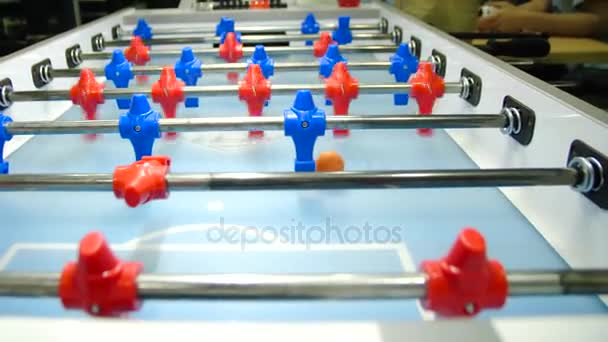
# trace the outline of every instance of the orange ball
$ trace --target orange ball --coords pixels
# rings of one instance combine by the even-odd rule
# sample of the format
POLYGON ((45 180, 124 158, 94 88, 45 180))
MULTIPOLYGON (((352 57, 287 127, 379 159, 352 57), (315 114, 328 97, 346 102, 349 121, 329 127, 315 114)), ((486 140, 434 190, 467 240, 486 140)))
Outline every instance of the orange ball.
POLYGON ((334 151, 330 151, 328 152, 321 152, 316 162, 316 171, 321 172, 331 172, 344 171, 344 161, 342 157, 338 153, 334 151))

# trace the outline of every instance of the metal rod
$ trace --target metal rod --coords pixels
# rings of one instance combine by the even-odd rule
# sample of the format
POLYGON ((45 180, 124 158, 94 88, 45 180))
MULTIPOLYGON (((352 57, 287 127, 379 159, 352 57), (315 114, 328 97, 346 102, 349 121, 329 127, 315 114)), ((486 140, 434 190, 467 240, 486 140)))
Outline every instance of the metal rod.
POLYGON ((507 278, 509 283, 509 295, 514 296, 545 295, 574 295, 597 294, 604 294, 608 292, 608 271, 604 270, 570 270, 572 271, 554 272, 523 272, 509 273, 507 278), (513 286, 510 284, 518 284, 518 286, 513 286))
POLYGON ((316 173, 305 174, 301 173, 220 173, 198 174, 170 174, 165 177, 170 190, 281 190, 296 189, 300 190, 329 189, 365 189, 388 188, 441 188, 464 187, 544 186, 555 185, 577 185, 579 178, 579 172, 574 169, 502 169, 480 170, 445 170, 362 172, 316 173))
POLYGON ((13 91, 8 93, 8 97, 10 101, 14 102, 25 101, 45 101, 66 100, 70 100, 70 91, 66 89, 62 90, 58 90, 28 91, 13 91))
MULTIPOLYGON (((83 120, 81 121, 31 121, 9 122, 4 127, 5 131, 15 135, 45 135, 78 134, 93 134, 118 133, 118 120, 83 120)), ((185 120, 183 119, 170 119, 172 120, 185 120)), ((161 119, 164 120, 170 120, 168 119, 161 119)))
MULTIPOLYGON (((426 297, 426 275, 422 273, 410 273, 405 275, 347 274, 302 275, 229 274, 185 275, 142 274, 137 277, 137 291, 139 299, 308 299, 333 299, 337 300, 360 299, 391 299, 422 298, 426 297)), ((510 296, 604 294, 608 293, 608 270, 574 270, 572 271, 546 271, 508 272, 507 277, 510 296)), ((57 297, 60 273, 33 273, 1 272, 0 277, 0 296, 43 297, 57 297)))
MULTIPOLYGON (((203 64, 200 69, 205 73, 215 72, 216 73, 246 71, 248 63, 218 63, 216 64, 203 64)), ((274 64, 274 71, 298 71, 319 70, 319 62, 279 62, 274 64)), ((348 63, 348 70, 365 70, 388 69, 391 62, 377 61, 372 62, 352 62, 348 63)), ((161 73, 163 66, 134 66, 130 69, 134 74, 141 75, 156 75, 161 73)), ((53 77, 79 77, 82 69, 53 69, 51 72, 53 77)), ((103 75, 106 71, 102 68, 88 68, 97 75, 103 75)))
MULTIPOLYGON (((243 34, 254 33, 267 33, 291 31, 300 31, 301 27, 298 25, 287 25, 283 26, 236 26, 235 31, 243 34)), ((180 28, 164 29, 153 29, 153 33, 156 35, 168 35, 191 34, 207 34, 215 36, 216 28, 180 28)), ((349 30, 381 30, 382 28, 380 21, 379 23, 369 24, 349 24, 349 30)), ((320 30, 325 31, 332 31, 338 28, 338 24, 320 24, 320 30)), ((128 29, 122 29, 118 31, 119 37, 132 36, 134 31, 128 29)))
MULTIPOLYGON (((507 121, 506 116, 498 114, 496 115, 445 115, 423 116, 378 115, 370 116, 327 116, 326 121, 326 129, 404 129, 427 128, 501 128, 505 126, 507 121)), ((233 118, 205 118, 183 119, 161 119, 159 122, 162 132, 224 131, 247 130, 284 130, 284 119, 280 117, 235 117, 233 118)), ((8 132, 13 132, 11 127, 8 132)))
MULTIPOLYGON (((396 50, 396 46, 392 44, 384 45, 348 45, 340 46, 340 53, 374 53, 393 52, 396 50)), ((282 47, 271 46, 265 48, 266 52, 272 55, 285 54, 289 55, 292 54, 304 53, 313 54, 313 48, 310 46, 296 46, 282 47)), ((82 60, 110 59, 113 53, 108 51, 96 52, 84 52, 80 51, 79 55, 82 60)), ((181 56, 182 50, 160 50, 156 49, 150 51, 150 57, 177 57, 181 56)), ((194 55, 205 56, 218 56, 218 48, 201 48, 199 49, 193 49, 194 55)), ((245 56, 251 55, 254 51, 255 47, 243 47, 243 52, 245 56)))
MULTIPOLYGON (((326 129, 403 129, 426 128, 486 128, 490 127, 501 128, 507 124, 507 116, 500 114, 494 114, 486 115, 477 114, 473 115, 443 115, 421 116, 385 115, 361 116, 326 116, 326 129)), ((233 131, 256 130, 284 130, 284 117, 277 116, 275 117, 226 117, 159 119, 160 130, 164 132, 233 131)), ((82 121, 21 121, 9 122, 4 125, 6 132, 12 135, 33 135, 74 134, 101 134, 118 132, 118 120, 84 120, 82 121)))
MULTIPOLYGON (((70 90, 39 90, 37 91, 11 91, 8 95, 9 100, 13 102, 24 101, 39 101, 70 100, 70 90)), ((187 86, 183 88, 184 93, 186 97, 204 97, 233 95, 238 93, 239 85, 222 85, 220 86, 187 86)), ((386 84, 359 84, 358 90, 360 94, 378 94, 409 93, 413 85, 406 83, 388 83, 386 84)), ((301 84, 285 85, 281 84, 273 85, 271 89, 273 95, 292 94, 299 90, 305 89, 317 94, 324 94, 326 89, 326 85, 320 83, 316 84, 301 84)), ((104 89, 103 92, 104 99, 114 99, 130 97, 136 94, 151 95, 151 88, 124 88, 104 89)), ((445 93, 460 93, 462 89, 462 83, 458 82, 445 82, 445 93)))
MULTIPOLYGON (((273 35, 245 35, 241 37, 241 43, 260 44, 282 42, 309 41, 314 41, 319 38, 319 34, 292 34, 284 35, 277 34, 273 35)), ((220 43, 220 37, 210 36, 199 36, 197 37, 173 37, 153 38, 144 40, 144 44, 149 45, 172 44, 181 44, 220 43)), ((352 35, 354 40, 393 40, 393 35, 389 33, 357 33, 352 35)), ((111 47, 130 46, 131 39, 121 39, 119 40, 110 40, 103 43, 106 47, 111 47)))
POLYGON ((58 289, 60 277, 60 273, 40 273, 10 272, 2 272, 0 275, 0 296, 31 297, 54 297, 58 296, 58 289))
POLYGON ((202 298, 235 299, 362 299, 419 298, 425 296, 425 277, 422 273, 405 276, 361 275, 351 274, 309 275, 258 275, 254 274, 186 275, 178 276, 148 275, 144 274, 138 277, 138 294, 141 299, 149 299, 158 298, 167 299, 202 298))
POLYGON ((45 189, 48 191, 69 191, 79 189, 79 191, 112 191, 113 175, 111 174, 21 174, 19 175, 12 175, 18 178, 15 180, 7 179, 2 179, 0 175, 0 191, 38 191, 45 189))
MULTIPOLYGON (((169 189, 173 191, 291 190, 353 189, 406 188, 436 188, 481 187, 544 186, 577 186, 582 176, 578 170, 573 168, 532 168, 528 169, 496 169, 480 170, 472 169, 450 170, 384 171, 339 172, 329 173, 299 173, 287 172, 265 173, 246 172, 240 173, 217 173, 167 174, 165 178, 169 189)), ((15 175, 0 175, 0 191, 103 191, 112 190, 112 174, 13 174, 15 175)))

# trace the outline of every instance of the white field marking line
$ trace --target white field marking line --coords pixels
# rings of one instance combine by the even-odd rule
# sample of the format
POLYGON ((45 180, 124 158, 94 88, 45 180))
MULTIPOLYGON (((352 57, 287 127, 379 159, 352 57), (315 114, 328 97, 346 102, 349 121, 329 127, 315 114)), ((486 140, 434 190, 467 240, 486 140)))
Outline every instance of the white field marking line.
MULTIPOLYGON (((113 251, 124 252, 138 250, 151 250, 181 252, 269 252, 277 251, 286 252, 321 251, 368 251, 372 250, 383 251, 397 250, 398 245, 388 244, 376 244, 354 245, 332 244, 313 245, 299 244, 281 244, 273 245, 269 244, 249 245, 244 249, 238 244, 186 244, 182 243, 164 244, 152 244, 130 245, 114 244, 110 246, 113 251)), ((0 257, 0 262, 7 258, 11 259, 9 253, 13 254, 18 250, 31 250, 35 251, 46 250, 56 250, 76 251, 79 245, 75 243, 15 243, 9 249, 1 259, 0 257)))
MULTIPOLYGON (((401 267, 404 273, 413 272, 415 268, 412 260, 406 247, 402 244, 382 244, 354 245, 334 244, 330 245, 324 244, 307 249, 305 244, 302 249, 286 248, 275 248, 281 245, 261 245, 267 248, 253 249, 249 251, 262 251, 266 252, 279 251, 295 252, 308 251, 328 251, 326 250, 341 251, 372 250, 394 250, 398 255, 401 267)), ((137 246, 124 244, 120 244, 111 246, 114 251, 132 251, 136 249, 143 250, 177 251, 184 252, 212 252, 217 251, 238 252, 242 249, 237 245, 212 245, 190 244, 150 244, 137 246)), ((0 260, 0 271, 4 270, 5 268, 20 250, 61 250, 76 251, 78 248, 78 244, 63 243, 15 243, 7 250, 0 260)), ((422 320, 433 320, 435 317, 434 313, 421 308, 420 301, 415 304, 422 320)))
MULTIPOLYGON (((152 250, 161 251, 196 252, 215 252, 219 251, 230 252, 248 251, 263 252, 281 251, 286 252, 317 251, 332 251, 382 250, 386 251, 393 250, 397 253, 402 271, 408 273, 416 270, 415 265, 407 248, 404 243, 386 244, 294 244, 289 243, 259 244, 249 244, 244 251, 240 243, 230 244, 139 244, 143 241, 149 241, 160 237, 189 232, 204 231, 217 226, 213 224, 191 224, 189 225, 177 226, 149 233, 120 244, 113 244, 111 248, 115 251, 152 250)), ((78 244, 72 243, 13 243, 0 259, 0 271, 5 269, 10 262, 20 250, 78 250, 78 244)), ((419 300, 416 305, 422 319, 431 321, 435 316, 433 312, 422 309, 419 300)), ((249 228, 239 225, 230 225, 240 231, 249 228)))
MULTIPOLYGON (((254 227, 247 227, 242 225, 228 224, 223 224, 240 232, 255 233, 256 243, 251 243, 247 241, 239 240, 235 243, 228 243, 186 244, 158 244, 162 248, 165 246, 171 246, 170 248, 176 248, 172 246, 182 246, 187 247, 192 251, 193 246, 204 246, 202 250, 213 250, 214 246, 218 246, 222 251, 232 249, 239 250, 243 250, 243 245, 245 250, 280 250, 280 251, 292 249, 297 250, 367 250, 385 250, 398 249, 401 244, 367 243, 363 244, 311 243, 307 244, 299 243, 281 242, 278 238, 274 238, 271 243, 264 242, 263 238, 264 230, 260 230, 254 227)), ((147 246, 141 242, 150 241, 159 238, 182 233, 199 232, 205 232, 213 228, 217 228, 218 224, 188 224, 168 228, 151 232, 125 242, 120 244, 114 244, 113 248, 135 247, 136 245, 147 246)), ((242 237, 252 237, 251 235, 239 236, 242 237)), ((410 258, 409 265, 414 265, 410 258)))
MULTIPOLYGON (((181 233, 192 232, 204 232, 209 230, 213 228, 219 228, 218 224, 187 224, 154 231, 145 234, 127 241, 119 245, 133 245, 138 244, 145 241, 149 241, 158 238, 181 233)), ((231 228, 236 228, 237 231, 241 232, 245 230, 248 230, 256 233, 257 237, 261 236, 259 230, 255 229, 250 229, 242 225, 235 225, 229 224, 228 226, 231 228)))
POLYGON ((12 244, 6 251, 0 259, 0 270, 3 270, 10 262, 20 248, 17 244, 12 244))
MULTIPOLYGON (((395 244, 397 254, 400 260, 401 266, 404 272, 404 273, 413 272, 417 269, 409 251, 404 242, 403 244, 395 244)), ((422 319, 426 321, 430 320, 434 320, 436 316, 435 316, 434 312, 424 309, 421 304, 419 299, 416 303, 416 307, 422 319)))
MULTIPOLYGON (((141 242, 147 241, 162 237, 181 233, 201 231, 206 231, 213 227, 217 227, 217 224, 189 224, 151 232, 136 238, 129 240, 124 243, 112 244, 111 248, 116 251, 131 251, 136 249, 149 250, 194 252, 214 251, 239 252, 248 250, 253 251, 329 251, 392 250, 399 248, 400 244, 315 244, 267 243, 245 244, 246 248, 243 250, 241 243, 205 244, 185 244, 181 243, 165 244, 160 243, 154 244, 142 244, 141 242)), ((71 250, 76 251, 79 245, 75 243, 13 243, 0 259, 0 270, 4 269, 19 250, 71 250)), ((254 230, 241 225, 234 225, 230 224, 229 227, 236 227, 237 230, 255 231, 258 237, 261 235, 259 230, 254 230)), ((410 259, 409 264, 412 264, 410 259)))

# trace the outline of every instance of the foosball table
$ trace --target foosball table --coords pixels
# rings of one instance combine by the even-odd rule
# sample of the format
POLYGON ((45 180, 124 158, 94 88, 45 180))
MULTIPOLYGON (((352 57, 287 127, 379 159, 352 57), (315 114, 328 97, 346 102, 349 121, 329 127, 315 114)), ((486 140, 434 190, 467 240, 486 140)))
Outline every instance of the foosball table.
POLYGON ((124 10, 0 59, 1 234, 0 243, 0 340, 62 340, 122 338, 179 339, 270 339, 375 341, 459 339, 468 340, 606 340, 608 277, 608 125, 607 114, 379 1, 358 8, 300 7, 261 10, 124 10))

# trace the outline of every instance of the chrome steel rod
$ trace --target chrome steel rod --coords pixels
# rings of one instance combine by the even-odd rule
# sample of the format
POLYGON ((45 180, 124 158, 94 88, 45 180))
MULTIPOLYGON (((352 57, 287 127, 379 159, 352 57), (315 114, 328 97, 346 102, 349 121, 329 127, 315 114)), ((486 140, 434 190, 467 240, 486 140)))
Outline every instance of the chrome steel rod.
POLYGON ((195 174, 169 174, 165 177, 171 191, 186 190, 299 190, 340 189, 415 188, 495 187, 518 186, 549 186, 562 185, 575 186, 579 180, 579 173, 576 169, 564 168, 546 168, 544 169, 501 169, 479 170, 439 170, 367 172, 307 173, 221 173, 195 174))
POLYGON ((12 175, 17 179, 2 179, 0 175, 0 191, 40 191, 46 189, 43 191, 74 191, 78 188, 78 191, 112 191, 113 174, 20 174, 18 175, 12 175))
MULTIPOLYGON (((300 25, 286 25, 284 26, 236 26, 235 31, 243 34, 254 33, 268 33, 290 31, 300 31, 300 25)), ((156 35, 168 35, 191 34, 207 34, 215 36, 216 29, 214 28, 191 28, 153 29, 153 33, 156 35)), ((353 24, 349 25, 349 30, 383 30, 380 21, 379 23, 369 24, 353 24)), ((320 31, 332 31, 336 29, 338 25, 336 24, 320 24, 320 31)), ((120 37, 126 37, 134 35, 132 29, 122 29, 117 32, 120 37)))
MULTIPOLYGON (((238 93, 239 85, 222 85, 220 86, 188 86, 184 87, 184 93, 185 97, 199 97, 220 96, 233 95, 238 93)), ((388 83, 384 84, 359 84, 359 94, 380 94, 409 93, 412 87, 412 84, 402 83, 388 83)), ((321 83, 315 84, 275 84, 271 86, 272 95, 289 95, 293 94, 299 90, 309 90, 313 93, 318 94, 324 94, 326 89, 326 85, 321 83)), ((104 90, 104 99, 110 99, 123 98, 126 96, 132 96, 136 94, 142 94, 149 95, 152 91, 148 88, 118 88, 104 90)), ((460 82, 454 83, 445 82, 445 93, 461 93, 462 86, 460 82)))
MULTIPOLYGON (((51 69, 50 72, 52 78, 76 77, 79 77, 82 70, 83 69, 72 68, 74 69, 51 69)), ((95 75, 103 75, 105 71, 104 68, 103 68, 90 67, 86 69, 90 69, 95 75)))
POLYGON ((16 121, 5 124, 4 128, 7 133, 14 135, 40 135, 83 134, 93 134, 118 133, 118 120, 83 120, 81 121, 16 121))
MULTIPOLYGON (((248 172, 236 173, 172 173, 165 176, 168 187, 171 191, 194 191, 297 190, 354 189, 437 188, 478 187, 545 186, 577 186, 582 176, 578 170, 573 168, 531 168, 529 169, 489 169, 483 170, 471 169, 447 170, 387 171, 369 171, 322 173, 299 173, 287 172, 265 173, 248 172)), ((112 189, 112 174, 14 174, 10 175, 0 175, 0 191, 106 191, 112 189)))
MULTIPOLYGON (((64 100, 70 100, 70 91, 66 89, 63 90, 11 91, 8 95, 9 100, 13 102, 24 101, 41 101, 64 100)), ((239 85, 222 85, 220 86, 187 86, 183 88, 185 97, 204 97, 234 95, 238 93, 239 85)), ((409 93, 413 85, 406 83, 387 83, 385 84, 359 84, 358 90, 360 94, 380 94, 409 93)), ((326 89, 326 85, 321 83, 315 84, 276 84, 271 86, 272 95, 294 94, 297 90, 309 90, 313 93, 318 94, 324 94, 326 89)), ((136 94, 142 94, 150 96, 151 92, 150 88, 133 87, 131 88, 123 88, 103 89, 103 95, 104 99, 114 99, 130 97, 136 94)), ((463 85, 459 82, 445 82, 445 93, 460 93, 463 85)))
POLYGON ((58 296, 58 289, 60 277, 60 273, 39 273, 11 272, 0 272, 0 296, 31 297, 54 297, 58 296))
MULTIPOLYGON (((245 35, 241 36, 241 43, 261 44, 281 42, 304 41, 314 41, 319 39, 319 34, 286 34, 284 35, 277 34, 273 35, 245 35)), ((213 43, 220 43, 220 37, 210 36, 193 36, 189 37, 171 37, 153 38, 144 40, 144 44, 149 45, 174 44, 190 44, 213 43)), ((352 34, 353 40, 392 40, 394 36, 390 33, 356 33, 352 34)), ((116 40, 108 40, 103 43, 106 47, 114 47, 127 46, 131 43, 131 39, 120 39, 116 40)))
MULTIPOLYGON (((367 116, 326 116, 326 129, 404 129, 427 128, 500 128, 505 127, 507 120, 503 114, 491 115, 481 115, 444 115, 422 116, 379 115, 367 116)), ((284 130, 284 119, 280 117, 243 117, 221 118, 213 118, 173 119, 161 119, 159 122, 162 132, 224 131, 247 130, 284 130)), ((9 133, 13 128, 9 126, 9 133)))
POLYGON ((8 97, 10 101, 14 102, 27 101, 43 101, 66 100, 70 100, 70 91, 66 89, 61 90, 57 90, 27 91, 13 91, 8 93, 8 97))
MULTIPOLYGON (((352 274, 302 275, 228 274, 188 275, 142 274, 137 277, 137 291, 139 299, 315 299, 333 299, 337 300, 360 299, 393 299, 422 298, 426 297, 426 275, 421 272, 402 275, 352 274)), ((510 296, 604 294, 608 293, 608 270, 574 270, 572 271, 546 271, 508 272, 507 277, 510 296)), ((35 273, 1 272, 0 277, 0 296, 31 297, 57 297, 60 273, 35 273)))
POLYGON ((425 276, 421 274, 414 274, 403 276, 364 275, 350 274, 308 275, 267 275, 245 274, 196 275, 169 276, 144 274, 138 277, 138 296, 143 299, 182 299, 187 298, 194 299, 198 298, 239 299, 379 299, 402 298, 420 298, 425 296, 425 276))
MULTIPOLYGON (((397 47, 393 44, 387 44, 383 45, 348 45, 340 46, 340 51, 342 54, 353 53, 371 53, 394 52, 397 47)), ((264 49, 271 55, 288 54, 307 53, 313 56, 313 48, 310 46, 295 46, 283 47, 271 46, 264 49)), ((110 59, 112 56, 112 52, 106 51, 100 52, 80 52, 79 57, 83 60, 110 59)), ((177 57, 181 56, 182 50, 166 50, 154 49, 150 51, 150 57, 177 57)), ((198 49, 193 49, 194 54, 200 56, 218 56, 218 48, 200 48, 198 49)), ((243 52, 245 56, 251 55, 254 51, 255 47, 243 47, 243 52)))
MULTIPOLYGON (((244 71, 248 68, 248 63, 218 63, 216 64, 204 64, 200 67, 203 73, 212 73, 235 72, 244 71)), ((319 62, 279 62, 274 64, 274 71, 296 71, 319 70, 319 62)), ((348 63, 348 70, 365 70, 388 69, 391 62, 377 61, 372 62, 352 62, 348 63)), ((137 75, 156 75, 161 73, 163 66, 132 66, 131 71, 137 75)), ((79 77, 82 69, 52 69, 51 73, 53 77, 79 77)), ((97 75, 103 75, 106 71, 102 68, 88 68, 97 75)))
POLYGON ((534 271, 509 273, 507 278, 509 283, 509 296, 515 296, 544 295, 565 295, 604 294, 608 293, 608 270, 570 270, 572 271, 552 272, 532 272, 534 271), (517 283, 517 286, 512 285, 517 283))
MULTIPOLYGON (((477 115, 444 115, 422 116, 382 115, 364 116, 327 116, 326 121, 326 129, 402 129, 425 128, 477 128, 487 127, 503 128, 508 122, 504 114, 477 115)), ((273 117, 240 117, 179 118, 159 120, 160 130, 164 132, 232 131, 259 130, 284 130, 284 118, 279 116, 273 117)), ((65 134, 95 134, 118 133, 118 120, 85 120, 81 121, 17 121, 6 123, 3 128, 11 135, 42 135, 65 134)))

